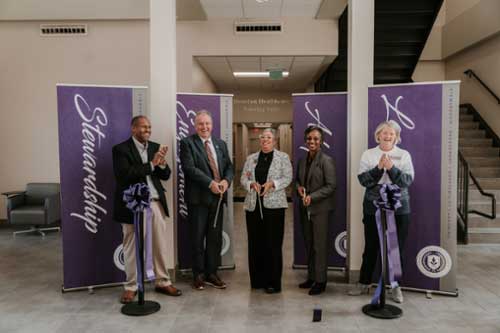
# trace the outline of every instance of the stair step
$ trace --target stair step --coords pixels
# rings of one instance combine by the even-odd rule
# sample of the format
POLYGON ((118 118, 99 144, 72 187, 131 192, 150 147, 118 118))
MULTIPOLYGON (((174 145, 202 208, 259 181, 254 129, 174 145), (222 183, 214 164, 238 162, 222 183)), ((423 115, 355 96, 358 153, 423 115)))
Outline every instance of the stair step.
POLYGON ((500 190, 500 179, 496 178, 476 178, 478 181, 483 190, 487 191, 488 190, 500 190))
MULTIPOLYGON (((487 197, 485 197, 484 201, 482 201, 478 203, 472 202, 474 201, 469 201, 468 207, 469 211, 474 210, 476 210, 483 213, 488 214, 488 215, 492 213, 491 199, 487 197)), ((500 212, 500 203, 496 203, 496 212, 500 212)), ((498 213, 494 216, 500 216, 498 213)), ((478 214, 473 214, 476 215, 478 214)))
POLYGON ((459 121, 472 121, 474 120, 474 116, 472 114, 468 114, 460 113, 459 116, 459 121))
POLYGON ((484 178, 500 178, 500 166, 498 167, 478 167, 472 168, 472 173, 477 179, 477 177, 484 178))
POLYGON ((470 234, 469 232, 468 238, 468 242, 472 244, 500 244, 500 234, 494 234, 488 233, 484 234, 474 233, 470 234))
POLYGON ((484 217, 471 214, 470 214, 468 218, 468 227, 471 228, 499 228, 500 226, 500 218, 493 219, 489 219, 484 217))
POLYGON ((460 121, 459 124, 459 129, 478 129, 479 127, 479 123, 474 121, 460 121))
POLYGON ((469 243, 496 244, 500 244, 500 227, 468 227, 468 237, 469 243))
POLYGON ((480 157, 499 157, 499 148, 495 147, 461 147, 460 150, 464 156, 465 157, 471 156, 480 157))
POLYGON ((466 160, 472 168, 473 167, 495 167, 500 166, 500 158, 494 157, 474 157, 470 156, 472 157, 467 157, 466 160))
MULTIPOLYGON (((470 188, 469 191, 468 195, 469 203, 486 203, 490 202, 490 201, 489 197, 484 196, 480 193, 478 189, 474 187, 475 188, 470 188)), ((500 190, 489 190, 485 192, 487 192, 493 194, 500 202, 500 190)))
POLYGON ((460 129, 459 132, 459 138, 484 138, 486 137, 485 132, 484 130, 478 129, 460 129))
POLYGON ((491 147, 492 145, 492 140, 489 138, 460 138, 459 141, 459 147, 491 147))

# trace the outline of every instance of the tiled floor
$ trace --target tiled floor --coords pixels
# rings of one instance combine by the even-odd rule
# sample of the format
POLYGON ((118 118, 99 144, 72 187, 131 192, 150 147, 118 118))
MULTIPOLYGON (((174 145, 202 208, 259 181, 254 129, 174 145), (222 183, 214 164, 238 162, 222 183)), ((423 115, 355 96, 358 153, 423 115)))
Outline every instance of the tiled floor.
POLYGON ((345 295, 349 285, 341 283, 341 273, 331 272, 326 294, 313 298, 295 286, 305 278, 304 271, 291 269, 292 255, 292 227, 290 217, 287 215, 283 293, 271 295, 249 289, 246 254, 246 235, 241 204, 236 204, 235 210, 236 218, 234 235, 236 270, 221 272, 221 276, 229 285, 227 290, 207 289, 203 291, 194 291, 189 286, 189 282, 180 278, 176 285, 184 291, 183 297, 172 298, 149 291, 146 298, 161 302, 162 309, 158 313, 145 317, 127 317, 120 314, 119 296, 121 288, 98 289, 93 295, 85 291, 65 293, 60 292, 62 277, 62 259, 60 234, 53 233, 44 238, 27 235, 12 238, 10 229, 0 228, 0 332, 121 332, 198 332, 429 332, 500 332, 500 246, 459 246, 458 281, 460 297, 435 296, 427 300, 424 294, 405 292, 404 314, 402 318, 390 321, 373 319, 362 314, 361 307, 369 301, 369 296, 351 297, 345 295), (319 323, 311 323, 313 308, 322 308, 323 320, 319 323))

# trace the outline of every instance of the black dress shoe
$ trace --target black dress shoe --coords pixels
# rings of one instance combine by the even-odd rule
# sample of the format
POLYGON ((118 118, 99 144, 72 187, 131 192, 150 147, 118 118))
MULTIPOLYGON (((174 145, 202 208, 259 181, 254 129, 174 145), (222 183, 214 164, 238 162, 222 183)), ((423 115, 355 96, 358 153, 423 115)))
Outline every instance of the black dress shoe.
POLYGON ((308 279, 307 280, 299 284, 299 288, 304 289, 308 289, 312 287, 314 283, 314 280, 308 279))
POLYGON ((281 291, 281 289, 279 289, 271 287, 267 287, 265 291, 267 294, 271 294, 280 293, 281 291))
POLYGON ((310 290, 309 290, 308 294, 311 295, 318 295, 325 291, 326 287, 326 282, 322 283, 314 283, 310 290))

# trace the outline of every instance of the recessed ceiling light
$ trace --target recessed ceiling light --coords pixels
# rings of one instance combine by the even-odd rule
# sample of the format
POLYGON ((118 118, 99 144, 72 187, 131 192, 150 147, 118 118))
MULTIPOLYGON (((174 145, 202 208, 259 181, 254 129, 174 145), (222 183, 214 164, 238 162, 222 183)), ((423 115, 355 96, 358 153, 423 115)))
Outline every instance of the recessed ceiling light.
MULTIPOLYGON (((267 72, 233 72, 233 74, 235 77, 246 78, 265 78, 270 77, 270 73, 266 71, 267 72)), ((282 74, 283 77, 287 77, 289 76, 289 72, 288 71, 284 71, 282 74)))
POLYGON ((264 3, 268 2, 270 0, 256 0, 256 2, 261 4, 264 3))

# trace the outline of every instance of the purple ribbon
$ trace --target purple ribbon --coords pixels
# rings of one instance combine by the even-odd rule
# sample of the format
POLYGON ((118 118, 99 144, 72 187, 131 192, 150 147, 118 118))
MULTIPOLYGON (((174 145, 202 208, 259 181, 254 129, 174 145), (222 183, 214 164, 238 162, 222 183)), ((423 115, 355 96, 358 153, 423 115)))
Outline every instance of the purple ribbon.
MULTIPOLYGON (((126 207, 132 211, 134 215, 134 222, 135 240, 139 239, 140 235, 140 217, 143 212, 146 218, 145 233, 145 261, 146 275, 148 280, 151 280, 155 278, 153 267, 152 252, 152 211, 150 206, 151 198, 151 194, 148 186, 144 183, 138 183, 131 186, 123 192, 123 199, 126 203, 126 207)), ((135 242, 136 252, 137 282, 139 291, 144 292, 143 281, 143 274, 139 259, 141 255, 138 241, 135 242)))
MULTIPOLYGON (((372 203, 377 207, 376 216, 376 220, 379 239, 380 249, 381 256, 382 256, 383 242, 383 232, 381 215, 383 210, 385 211, 387 227, 386 231, 387 253, 387 264, 391 288, 398 287, 398 280, 402 277, 402 272, 395 217, 395 210, 402 206, 400 201, 401 191, 397 185, 391 184, 383 184, 380 189, 380 198, 372 203)), ((379 304, 382 291, 384 287, 384 282, 382 279, 382 271, 377 288, 370 304, 379 304)))

